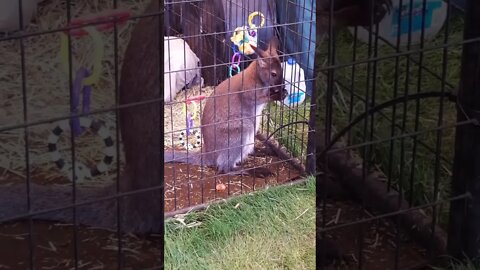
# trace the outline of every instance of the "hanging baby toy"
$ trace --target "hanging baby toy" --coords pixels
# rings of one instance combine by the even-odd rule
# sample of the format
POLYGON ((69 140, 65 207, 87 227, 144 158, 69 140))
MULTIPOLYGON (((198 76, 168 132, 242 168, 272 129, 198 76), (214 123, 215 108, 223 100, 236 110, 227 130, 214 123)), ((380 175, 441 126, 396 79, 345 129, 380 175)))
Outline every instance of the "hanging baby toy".
POLYGON ((179 138, 180 144, 186 149, 190 150, 194 148, 199 148, 201 145, 201 134, 199 129, 194 127, 194 121, 199 120, 200 106, 196 106, 201 100, 205 99, 205 95, 200 95, 193 97, 189 98, 184 102, 183 107, 183 114, 186 115, 186 130, 181 132, 179 138), (185 138, 191 135, 195 135, 195 144, 188 143, 188 139, 185 138), (188 105, 190 105, 193 107, 189 112, 188 105))
POLYGON ((265 16, 261 12, 255 11, 250 14, 248 18, 248 26, 242 26, 235 29, 233 34, 230 39, 233 44, 232 49, 234 53, 231 60, 232 64, 229 68, 229 76, 232 77, 233 75, 233 71, 235 68, 236 73, 240 73, 240 62, 242 54, 247 55, 253 55, 254 51, 253 47, 257 47, 258 28, 263 27, 265 23, 265 16), (253 19, 258 15, 261 19, 260 25, 258 26, 253 23, 253 19))
MULTIPOLYGON (((116 152, 113 140, 104 124, 98 120, 90 117, 80 117, 76 116, 71 119, 56 122, 48 138, 48 150, 52 160, 57 166, 57 168, 65 172, 70 180, 73 180, 73 166, 65 161, 59 151, 57 144, 63 131, 68 130, 72 127, 72 132, 73 136, 78 137, 88 129, 99 136, 105 144, 103 151, 104 155, 103 159, 95 165, 90 167, 79 161, 75 161, 75 180, 81 181, 86 177, 93 177, 101 174, 107 171, 112 162, 116 152)), ((108 22, 106 23, 73 29, 61 33, 61 44, 60 53, 63 66, 67 74, 70 72, 68 35, 78 38, 90 36, 94 46, 93 55, 94 62, 93 69, 88 69, 84 67, 79 68, 76 73, 72 85, 72 103, 71 113, 74 115, 79 113, 78 107, 80 102, 80 94, 82 97, 82 107, 81 114, 87 114, 90 110, 90 104, 92 85, 97 84, 101 74, 101 63, 104 53, 104 45, 100 35, 100 31, 107 31, 114 28, 114 22, 108 22)), ((126 22, 130 15, 130 11, 112 10, 100 15, 96 14, 89 18, 78 18, 71 21, 70 26, 79 26, 108 19, 114 19, 117 23, 126 22)))

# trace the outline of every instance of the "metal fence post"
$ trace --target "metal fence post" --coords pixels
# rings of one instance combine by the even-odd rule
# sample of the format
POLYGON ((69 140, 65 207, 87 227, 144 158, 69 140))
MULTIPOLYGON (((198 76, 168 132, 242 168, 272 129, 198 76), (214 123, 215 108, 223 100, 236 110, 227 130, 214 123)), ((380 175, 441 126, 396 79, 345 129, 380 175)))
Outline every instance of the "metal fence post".
MULTIPOLYGON (((470 193, 472 199, 453 201, 451 204, 448 252, 455 257, 460 258, 465 255, 472 259, 478 258, 480 254, 480 125, 476 124, 458 126, 456 130, 454 163, 452 183, 452 196, 466 193, 470 193)), ((480 0, 469 0, 466 9, 464 40, 467 42, 463 48, 461 78, 457 101, 457 121, 464 121, 470 119, 480 119, 480 42, 476 39, 480 39, 480 0)))
POLYGON ((316 160, 316 137, 320 135, 316 130, 318 118, 317 120, 317 114, 316 109, 318 102, 317 94, 317 90, 315 89, 316 83, 315 78, 312 82, 313 90, 312 89, 310 109, 308 134, 307 141, 307 148, 306 171, 307 175, 313 175, 317 173, 316 160))

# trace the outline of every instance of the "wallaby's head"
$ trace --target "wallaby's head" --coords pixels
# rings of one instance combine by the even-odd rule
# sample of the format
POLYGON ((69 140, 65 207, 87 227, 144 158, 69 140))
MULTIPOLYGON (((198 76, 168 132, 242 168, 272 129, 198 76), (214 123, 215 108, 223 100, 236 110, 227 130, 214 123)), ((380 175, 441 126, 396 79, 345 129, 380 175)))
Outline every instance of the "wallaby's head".
POLYGON ((284 88, 283 81, 283 72, 280 59, 277 51, 278 49, 278 39, 274 36, 269 43, 268 47, 265 51, 259 48, 255 48, 255 51, 258 57, 256 60, 257 66, 257 75, 263 85, 269 86, 268 90, 268 94, 271 100, 283 100, 288 93, 284 88))

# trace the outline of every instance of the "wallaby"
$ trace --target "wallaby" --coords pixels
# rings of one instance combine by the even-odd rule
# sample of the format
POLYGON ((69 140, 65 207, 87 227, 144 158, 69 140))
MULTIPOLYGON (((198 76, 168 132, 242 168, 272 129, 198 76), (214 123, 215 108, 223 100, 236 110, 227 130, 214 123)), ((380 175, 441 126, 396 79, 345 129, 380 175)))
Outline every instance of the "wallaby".
MULTIPOLYGON (((265 51, 259 48, 254 49, 257 56, 243 71, 224 81, 215 88, 214 92, 206 101, 201 119, 201 127, 203 142, 201 154, 175 151, 164 151, 164 162, 180 162, 198 165, 214 166, 222 173, 242 174, 246 173, 239 170, 237 164, 245 160, 254 150, 254 139, 260 124, 262 111, 269 101, 278 100, 283 100, 287 94, 283 84, 283 75, 280 58, 277 51, 278 47, 278 40, 275 36, 269 43, 268 47, 265 51)), ((268 168, 257 168, 253 170, 247 172, 262 177, 273 174, 268 168)))

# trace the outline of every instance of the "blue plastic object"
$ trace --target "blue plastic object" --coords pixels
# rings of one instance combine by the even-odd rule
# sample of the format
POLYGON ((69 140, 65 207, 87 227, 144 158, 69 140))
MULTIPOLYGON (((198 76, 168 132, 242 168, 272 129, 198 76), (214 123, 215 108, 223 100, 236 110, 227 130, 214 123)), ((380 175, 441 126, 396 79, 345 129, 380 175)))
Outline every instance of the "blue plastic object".
POLYGON ((300 92, 296 93, 290 94, 289 98, 290 104, 292 104, 299 103, 304 94, 303 92, 300 92))

